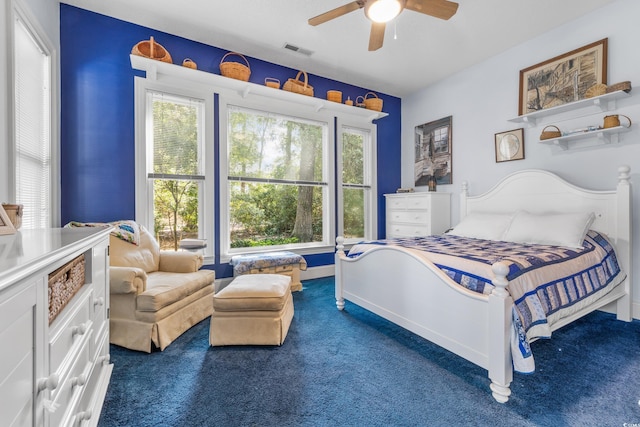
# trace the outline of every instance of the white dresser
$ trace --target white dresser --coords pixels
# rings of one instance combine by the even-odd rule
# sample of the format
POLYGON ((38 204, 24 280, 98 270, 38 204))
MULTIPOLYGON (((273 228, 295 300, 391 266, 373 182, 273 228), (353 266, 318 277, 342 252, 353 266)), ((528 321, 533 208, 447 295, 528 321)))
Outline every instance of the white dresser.
POLYGON ((108 318, 109 296, 109 228, 20 230, 16 234, 0 236, 0 426, 97 426, 113 365, 109 361, 109 323, 108 318), (85 274, 75 295, 49 324, 48 275, 79 257, 84 256, 85 274))
POLYGON ((385 194, 386 202, 386 238, 427 236, 434 234, 440 234, 450 228, 450 193, 438 192, 416 192, 414 193, 403 193, 385 194))

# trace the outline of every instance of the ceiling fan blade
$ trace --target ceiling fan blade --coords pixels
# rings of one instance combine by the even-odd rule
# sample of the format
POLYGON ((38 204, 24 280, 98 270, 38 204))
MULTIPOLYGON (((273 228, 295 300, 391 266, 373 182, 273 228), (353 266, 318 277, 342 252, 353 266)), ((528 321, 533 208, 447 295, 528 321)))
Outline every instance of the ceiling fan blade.
POLYGON ((309 19, 308 21, 309 25, 315 26, 323 23, 364 7, 364 0, 357 0, 334 9, 309 19))
POLYGON ((448 20, 457 12, 458 7, 458 3, 445 0, 407 0, 406 9, 425 14, 441 19, 448 20))
POLYGON ((380 23, 372 22, 370 37, 368 50, 373 51, 377 50, 383 46, 384 35, 385 31, 386 25, 385 23, 380 23))

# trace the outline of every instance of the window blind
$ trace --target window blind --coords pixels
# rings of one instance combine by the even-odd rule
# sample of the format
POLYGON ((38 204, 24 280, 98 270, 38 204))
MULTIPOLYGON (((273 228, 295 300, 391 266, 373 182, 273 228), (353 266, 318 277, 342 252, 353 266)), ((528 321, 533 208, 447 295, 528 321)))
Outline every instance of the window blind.
POLYGON ((50 189, 51 173, 50 98, 51 94, 50 79, 50 59, 33 36, 28 27, 20 18, 16 18, 14 34, 14 71, 15 93, 14 105, 15 167, 15 184, 16 202, 23 205, 22 227, 27 229, 51 227, 50 189))

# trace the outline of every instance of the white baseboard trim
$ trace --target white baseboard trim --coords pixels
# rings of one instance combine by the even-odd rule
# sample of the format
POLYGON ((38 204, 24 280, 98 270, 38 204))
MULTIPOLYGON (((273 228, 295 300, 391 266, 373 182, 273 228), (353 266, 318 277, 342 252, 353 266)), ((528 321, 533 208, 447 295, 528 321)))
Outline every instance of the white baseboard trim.
POLYGON ((300 272, 301 280, 307 280, 326 277, 334 276, 335 272, 335 265, 327 265, 325 266, 312 267, 300 272))

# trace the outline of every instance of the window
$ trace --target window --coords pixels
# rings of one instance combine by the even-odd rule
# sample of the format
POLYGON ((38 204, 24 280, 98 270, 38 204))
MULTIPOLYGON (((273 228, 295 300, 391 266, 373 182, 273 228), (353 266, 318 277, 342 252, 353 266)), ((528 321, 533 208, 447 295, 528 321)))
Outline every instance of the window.
MULTIPOLYGON (((212 212, 213 189, 211 183, 211 177, 207 178, 205 172, 208 163, 212 169, 213 164, 207 155, 205 140, 207 126, 205 117, 214 117, 207 114, 208 108, 213 103, 184 93, 179 94, 149 86, 139 88, 137 97, 144 98, 144 133, 139 135, 138 155, 142 157, 137 163, 141 173, 136 174, 139 184, 136 189, 137 206, 136 210, 137 220, 153 233, 162 250, 178 250, 180 240, 188 238, 210 240, 213 236, 212 218, 208 220, 207 212, 212 212)), ((211 249, 208 244, 204 255, 211 255, 211 249)))
POLYGON ((374 206, 375 200, 374 172, 375 158, 375 152, 373 140, 373 125, 366 128, 359 128, 343 125, 339 137, 339 152, 341 153, 338 164, 341 171, 340 182, 341 193, 339 197, 340 201, 338 234, 342 235, 347 242, 375 238, 376 210, 374 206))
POLYGON ((14 183, 12 191, 17 203, 23 205, 22 227, 28 229, 49 227, 53 225, 52 192, 51 184, 52 170, 52 113, 51 102, 52 96, 51 45, 44 37, 42 31, 34 27, 35 20, 28 18, 28 14, 16 4, 13 20, 13 76, 14 80, 13 107, 13 177, 14 183))
POLYGON ((292 248, 330 245, 332 222, 331 182, 333 151, 329 146, 329 121, 304 119, 287 115, 228 105, 226 117, 227 161, 227 184, 228 210, 222 213, 229 221, 221 221, 221 228, 228 224, 224 237, 223 247, 230 252, 245 252, 267 247, 292 248))

